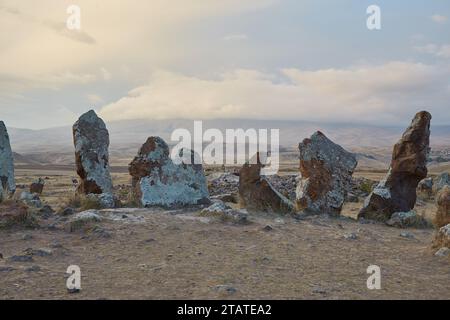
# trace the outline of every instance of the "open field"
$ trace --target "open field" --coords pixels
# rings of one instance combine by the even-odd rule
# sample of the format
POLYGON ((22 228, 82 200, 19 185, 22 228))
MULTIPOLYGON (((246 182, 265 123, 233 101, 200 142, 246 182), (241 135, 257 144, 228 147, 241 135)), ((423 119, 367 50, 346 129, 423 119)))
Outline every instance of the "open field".
MULTIPOLYGON (((0 232, 0 253, 4 256, 0 261, 0 299, 175 299, 179 298, 198 299, 410 299, 450 299, 450 271, 448 258, 435 257, 430 248, 434 230, 430 228, 401 230, 380 224, 363 224, 348 218, 310 217, 300 220, 287 217, 267 215, 252 215, 248 225, 236 225, 200 216, 197 209, 176 210, 168 212, 160 209, 116 209, 116 212, 102 211, 103 221, 99 223, 100 232, 68 232, 53 218, 47 219, 39 229, 14 229, 0 232), (82 291, 76 294, 69 294, 65 286, 67 266, 74 264, 80 266, 82 274, 82 291), (379 265, 382 271, 382 290, 367 290, 366 283, 368 276, 366 270, 369 265, 379 265), (28 248, 36 249, 49 248, 50 255, 34 255, 30 262, 10 262, 9 257, 22 254, 28 248), (356 239, 345 239, 351 233, 356 234, 356 239), (401 236, 405 231, 414 238, 401 236)), ((36 177, 47 177, 42 199, 56 210, 64 205, 63 201, 73 192, 72 178, 77 176, 70 168, 40 168, 16 168, 17 185, 27 185, 36 177)), ((129 184, 129 176, 121 169, 113 168, 112 173, 115 186, 129 184)), ((420 202, 416 208, 418 213, 431 218, 435 210, 433 202, 420 202)), ((363 203, 346 203, 342 214, 353 218, 363 203)), ((382 177, 382 172, 361 172, 354 174, 375 179, 382 177)))

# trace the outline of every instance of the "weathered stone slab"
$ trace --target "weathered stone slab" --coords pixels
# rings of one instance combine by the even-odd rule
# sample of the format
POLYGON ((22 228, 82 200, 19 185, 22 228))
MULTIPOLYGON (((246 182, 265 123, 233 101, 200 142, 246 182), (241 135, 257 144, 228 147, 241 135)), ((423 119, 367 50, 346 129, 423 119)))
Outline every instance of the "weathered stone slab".
POLYGON ((81 116, 73 126, 73 135, 75 150, 76 170, 81 179, 77 191, 82 194, 86 195, 91 194, 99 195, 102 205, 109 207, 114 206, 112 180, 111 180, 109 164, 109 155, 108 151, 109 145, 109 134, 105 124, 96 114, 93 109, 81 116), (107 202, 104 201, 106 198, 107 202))
POLYGON ((295 212, 293 203, 273 188, 269 181, 265 178, 261 176, 261 170, 263 166, 260 161, 259 154, 257 152, 255 163, 251 164, 247 163, 242 167, 239 173, 239 188, 240 204, 248 210, 258 212, 258 211, 280 213, 282 214, 295 212))
POLYGON ((339 214, 346 198, 347 194, 352 189, 352 174, 357 165, 357 161, 354 155, 333 142, 325 136, 322 132, 318 131, 309 138, 299 144, 300 156, 300 171, 302 176, 297 186, 296 199, 297 210, 313 213, 339 214))
POLYGON ((139 150, 137 155, 129 165, 129 171, 132 178, 132 187, 133 197, 139 201, 142 206, 154 206, 173 207, 209 203, 209 195, 205 176, 204 175, 202 164, 195 164, 193 160, 195 156, 193 151, 185 149, 181 150, 181 158, 184 159, 180 164, 175 164, 169 156, 169 148, 165 141, 159 137, 150 137, 139 150))

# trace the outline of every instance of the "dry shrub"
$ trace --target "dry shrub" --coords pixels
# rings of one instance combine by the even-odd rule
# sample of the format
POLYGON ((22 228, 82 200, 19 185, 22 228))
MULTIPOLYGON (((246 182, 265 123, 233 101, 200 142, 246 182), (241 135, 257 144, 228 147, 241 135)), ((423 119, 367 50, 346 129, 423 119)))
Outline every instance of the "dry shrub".
POLYGON ((94 209, 98 210, 103 208, 99 200, 94 197, 90 197, 86 196, 75 193, 68 197, 64 203, 64 207, 68 207, 81 210, 82 211, 93 209, 94 209))
POLYGON ((28 227, 33 227, 37 226, 37 219, 29 208, 24 204, 18 201, 12 200, 6 200, 0 204, 0 228, 10 228, 15 226, 28 227))

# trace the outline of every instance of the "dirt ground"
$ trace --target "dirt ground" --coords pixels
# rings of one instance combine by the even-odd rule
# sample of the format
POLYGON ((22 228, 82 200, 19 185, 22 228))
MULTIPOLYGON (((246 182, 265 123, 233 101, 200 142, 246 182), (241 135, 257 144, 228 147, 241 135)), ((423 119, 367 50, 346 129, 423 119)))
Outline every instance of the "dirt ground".
MULTIPOLYGON (((160 209, 118 209, 118 211, 100 211, 104 219, 99 223, 102 233, 67 232, 57 226, 32 230, 17 229, 0 232, 0 294, 0 299, 450 299, 450 257, 435 257, 430 248, 434 229, 398 229, 379 224, 363 224, 348 218, 310 217, 301 220, 285 217, 266 215, 251 215, 249 225, 235 225, 210 218, 200 217, 196 211, 164 211, 160 209), (66 287, 67 269, 68 265, 79 265, 82 276, 81 284, 82 290, 78 293, 68 293, 66 287), (367 290, 367 269, 371 264, 381 267, 381 290, 367 290), (10 257, 23 254, 27 248, 44 249, 45 254, 35 254, 29 262, 12 262, 10 257)), ((70 193, 72 172, 17 170, 17 184, 25 184, 37 176, 48 176, 47 183, 42 199, 57 209, 62 197, 70 193)), ((114 184, 129 183, 126 174, 113 173, 114 184)), ((352 216, 361 204, 347 204, 344 210, 347 216, 352 216)), ((433 211, 433 204, 424 204, 421 209, 433 211)))

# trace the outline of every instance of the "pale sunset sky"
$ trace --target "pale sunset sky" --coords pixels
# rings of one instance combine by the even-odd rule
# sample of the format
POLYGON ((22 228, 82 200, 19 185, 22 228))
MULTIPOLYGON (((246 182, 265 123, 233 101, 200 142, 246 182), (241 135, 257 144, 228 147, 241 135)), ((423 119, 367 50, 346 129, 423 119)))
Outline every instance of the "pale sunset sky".
POLYGON ((434 124, 450 124, 450 1, 444 0, 196 0, 0 0, 0 117, 8 126, 34 129, 70 125, 84 112, 93 108, 107 121, 139 118, 158 119, 184 118, 197 120, 220 118, 279 119, 395 125, 409 121, 417 110, 425 109, 432 112, 434 124), (368 6, 373 4, 381 7, 381 30, 368 31, 366 24, 368 6), (81 30, 70 30, 66 27, 67 9, 72 4, 81 8, 81 30))

